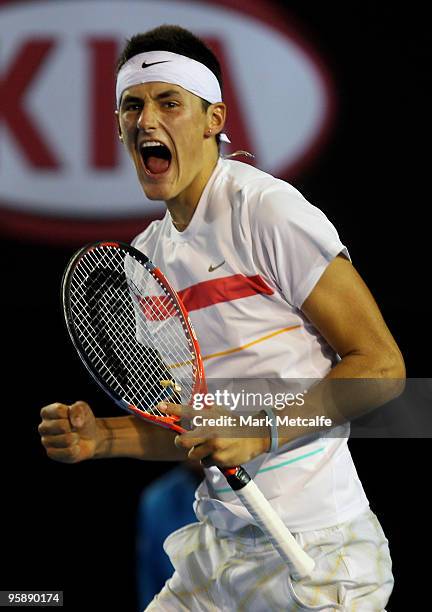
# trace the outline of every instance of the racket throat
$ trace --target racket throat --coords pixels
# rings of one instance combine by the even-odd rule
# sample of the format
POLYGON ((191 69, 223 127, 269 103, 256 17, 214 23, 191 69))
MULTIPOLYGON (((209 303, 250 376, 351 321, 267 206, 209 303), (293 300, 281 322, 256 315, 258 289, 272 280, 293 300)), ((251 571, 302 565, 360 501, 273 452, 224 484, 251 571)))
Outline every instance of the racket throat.
POLYGON ((244 468, 240 466, 235 468, 221 469, 221 470, 231 488, 235 491, 241 490, 243 488, 252 480, 244 468))

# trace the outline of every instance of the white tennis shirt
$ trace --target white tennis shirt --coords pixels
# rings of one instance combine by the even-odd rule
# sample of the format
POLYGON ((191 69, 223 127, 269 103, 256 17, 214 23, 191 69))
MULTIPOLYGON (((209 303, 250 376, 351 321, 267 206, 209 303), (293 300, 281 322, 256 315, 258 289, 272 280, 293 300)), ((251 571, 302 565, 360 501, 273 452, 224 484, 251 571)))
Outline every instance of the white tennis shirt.
MULTIPOLYGON (((168 212, 163 219, 152 223, 132 243, 161 268, 184 301, 199 340, 209 387, 218 379, 253 379, 254 390, 266 387, 269 379, 276 382, 289 379, 303 389, 324 377, 337 361, 339 357, 302 314, 301 307, 328 265, 340 253, 348 254, 334 227, 322 212, 311 204, 291 185, 242 162, 220 159, 202 195, 191 222, 183 232, 176 231, 168 212)), ((328 435, 317 434, 309 439, 296 442, 274 454, 263 454, 244 466, 291 530, 300 531, 325 528, 352 519, 368 507, 368 502, 357 474, 347 444, 349 424, 328 435)), ((217 469, 206 470, 206 479, 197 489, 195 507, 198 518, 210 520, 216 528, 235 531, 253 521, 217 469)))

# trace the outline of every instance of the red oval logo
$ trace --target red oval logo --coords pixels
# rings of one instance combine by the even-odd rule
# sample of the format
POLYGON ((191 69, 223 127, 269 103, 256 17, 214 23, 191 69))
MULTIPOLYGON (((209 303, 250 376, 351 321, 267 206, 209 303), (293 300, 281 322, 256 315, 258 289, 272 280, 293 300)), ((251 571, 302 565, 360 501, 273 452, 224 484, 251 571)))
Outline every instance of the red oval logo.
POLYGON ((244 13, 230 1, 181 3, 168 0, 151 0, 145 3, 130 1, 79 0, 65 3, 40 2, 8 3, 0 9, 0 216, 4 231, 50 242, 76 243, 111 236, 128 240, 154 218, 164 214, 164 204, 148 201, 140 190, 133 167, 118 142, 114 119, 114 65, 125 38, 136 31, 136 24, 144 23, 148 29, 163 23, 178 23, 201 35, 216 52, 222 63, 225 80, 225 98, 229 111, 227 131, 233 143, 224 153, 243 148, 254 153, 256 166, 277 176, 292 177, 317 149, 329 124, 332 102, 328 78, 320 62, 306 43, 284 25, 287 19, 276 12, 275 7, 265 2, 249 2, 244 13))

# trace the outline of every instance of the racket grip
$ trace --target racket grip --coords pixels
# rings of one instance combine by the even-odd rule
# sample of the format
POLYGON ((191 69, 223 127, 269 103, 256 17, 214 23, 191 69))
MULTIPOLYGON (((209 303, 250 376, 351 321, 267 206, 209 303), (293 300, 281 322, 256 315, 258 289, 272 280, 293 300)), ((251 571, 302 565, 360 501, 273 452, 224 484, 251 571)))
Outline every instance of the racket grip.
POLYGON ((264 534, 269 540, 285 562, 295 571, 299 578, 310 576, 315 564, 314 560, 302 549, 274 509, 252 479, 246 485, 235 491, 238 496, 264 534))

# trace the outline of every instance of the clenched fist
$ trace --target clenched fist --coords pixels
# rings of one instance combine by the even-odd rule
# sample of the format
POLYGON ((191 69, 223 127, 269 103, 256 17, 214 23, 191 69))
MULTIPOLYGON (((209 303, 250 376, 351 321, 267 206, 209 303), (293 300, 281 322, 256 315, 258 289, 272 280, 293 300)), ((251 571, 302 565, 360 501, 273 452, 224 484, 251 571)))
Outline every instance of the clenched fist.
POLYGON ((95 417, 88 404, 82 401, 78 401, 71 405, 56 403, 43 407, 40 413, 42 420, 38 428, 42 443, 46 450, 48 456, 54 460, 66 463, 76 463, 94 457, 101 438, 101 433, 95 417))

